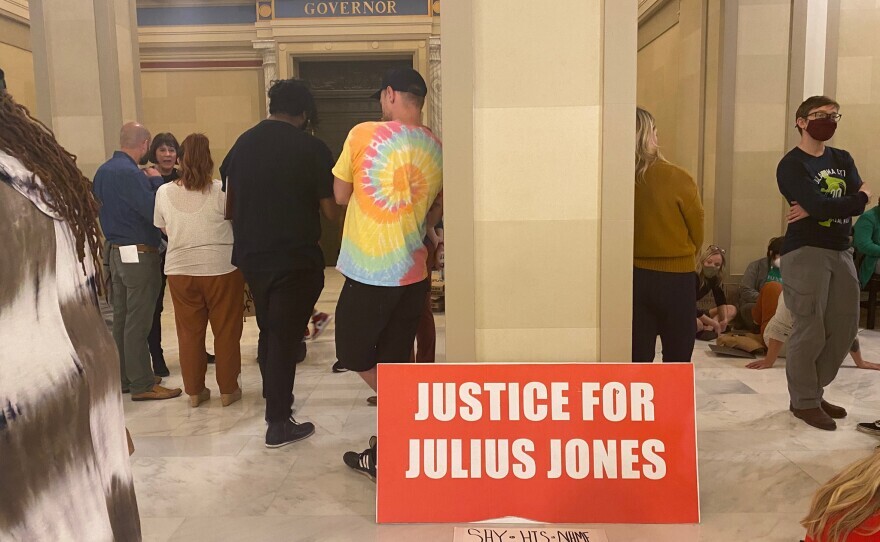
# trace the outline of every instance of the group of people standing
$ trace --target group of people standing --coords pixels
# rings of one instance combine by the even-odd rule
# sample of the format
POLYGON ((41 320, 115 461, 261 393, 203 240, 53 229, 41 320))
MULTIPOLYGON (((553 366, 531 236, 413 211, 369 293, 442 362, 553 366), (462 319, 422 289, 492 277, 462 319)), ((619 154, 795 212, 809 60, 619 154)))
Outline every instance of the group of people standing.
MULTIPOLYGON (((222 180, 213 179, 214 163, 206 136, 191 133, 179 146, 172 134, 161 134, 152 140, 146 128, 132 122, 122 127, 119 151, 95 173, 94 191, 106 240, 114 313, 113 334, 119 351, 122 386, 134 401, 170 399, 183 391, 160 386, 161 369, 167 370, 148 349, 166 275, 174 306, 184 387, 193 408, 211 398, 204 381, 209 357, 204 347, 208 322, 213 330, 218 385, 224 407, 241 399, 239 376, 241 368, 242 300, 246 282, 252 294, 260 333, 257 359, 262 375, 267 420, 266 447, 280 447, 312 435, 315 425, 292 418, 296 364, 305 357, 303 336, 291 330, 306 330, 324 285, 324 257, 320 244, 320 214, 332 221, 338 218, 340 205, 348 206, 338 267, 346 279, 336 313, 338 370, 355 370, 376 391, 376 363, 409 361, 430 290, 427 231, 439 222, 442 212, 442 152, 440 142, 420 121, 428 89, 421 75, 411 69, 390 70, 375 97, 382 105, 383 121, 359 124, 351 131, 335 164, 330 149, 309 131, 319 120, 314 99, 306 83, 296 80, 277 81, 268 91, 270 116, 240 136, 219 167, 222 180), (161 169, 137 167, 146 156, 161 169), (167 252, 160 250, 163 238, 167 240, 167 252)), ((351 466, 375 475, 374 446, 345 460, 351 466)))
MULTIPOLYGON (((312 435, 315 425, 292 418, 294 378, 310 317, 319 332, 328 322, 313 310, 324 285, 324 259, 320 245, 320 212, 332 221, 347 204, 338 268, 346 278, 337 309, 337 371, 354 370, 377 392, 376 364, 412 361, 413 345, 429 303, 432 243, 438 240, 433 228, 442 218, 442 144, 421 121, 428 88, 420 74, 410 68, 388 71, 374 97, 381 103, 382 120, 353 127, 336 162, 326 145, 308 132, 318 119, 314 99, 304 81, 276 81, 269 90, 269 117, 240 136, 220 167, 222 180, 213 179, 214 163, 206 136, 192 133, 180 143, 169 133, 154 139, 143 125, 128 122, 120 131, 120 147, 89 182, 50 131, 11 98, 0 73, 0 219, 9 258, 0 259, 0 279, 8 287, 0 297, 0 335, 12 358, 0 367, 0 454, 4 459, 0 474, 0 522, 13 538, 65 539, 83 531, 96 539, 140 539, 140 527, 126 446, 121 391, 140 401, 171 399, 184 391, 160 386, 165 366, 157 324, 166 276, 174 306, 184 387, 193 408, 211 398, 205 380, 208 358, 205 345, 208 322, 212 326, 221 403, 227 407, 240 399, 240 344, 245 280, 253 295, 260 333, 258 355, 266 404, 266 447, 281 447, 312 435), (109 295, 113 305, 112 345, 98 309, 98 296, 109 295), (156 167, 139 168, 147 157, 156 167)), ((345 464, 376 479, 376 437, 363 452, 346 452, 345 464)), ((418 359, 432 362, 430 333, 422 329, 418 359)))

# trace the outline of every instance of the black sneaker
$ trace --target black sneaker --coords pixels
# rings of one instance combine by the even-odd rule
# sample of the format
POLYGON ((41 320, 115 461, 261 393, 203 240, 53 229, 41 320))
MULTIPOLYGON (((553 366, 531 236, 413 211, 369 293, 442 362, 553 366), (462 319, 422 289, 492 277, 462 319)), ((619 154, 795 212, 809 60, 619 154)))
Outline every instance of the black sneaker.
POLYGON ((304 439, 315 433, 315 425, 309 422, 298 423, 292 418, 283 422, 270 422, 266 433, 265 446, 268 448, 278 448, 304 439))
POLYGON ((861 423, 857 424, 857 429, 858 431, 876 436, 880 436, 880 420, 877 421, 861 423))
POLYGON ((377 439, 374 435, 369 441, 370 447, 360 453, 352 451, 346 452, 343 457, 344 463, 354 470, 367 476, 375 482, 377 474, 377 439))
POLYGON ((332 372, 335 373, 342 373, 350 371, 346 367, 342 366, 341 362, 338 360, 333 364, 332 368, 332 372))

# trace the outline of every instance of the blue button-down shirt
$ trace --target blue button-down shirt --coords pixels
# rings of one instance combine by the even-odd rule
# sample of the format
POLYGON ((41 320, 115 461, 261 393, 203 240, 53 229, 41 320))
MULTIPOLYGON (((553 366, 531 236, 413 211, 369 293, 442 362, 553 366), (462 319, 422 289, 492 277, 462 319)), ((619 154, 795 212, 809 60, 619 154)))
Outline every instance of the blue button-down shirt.
POLYGON ((100 205, 99 217, 101 226, 105 236, 110 243, 117 245, 126 245, 141 244, 158 247, 161 239, 160 231, 154 226, 154 211, 156 190, 162 181, 161 177, 147 178, 130 156, 120 151, 116 151, 111 158, 97 170, 94 180, 93 192, 100 205))

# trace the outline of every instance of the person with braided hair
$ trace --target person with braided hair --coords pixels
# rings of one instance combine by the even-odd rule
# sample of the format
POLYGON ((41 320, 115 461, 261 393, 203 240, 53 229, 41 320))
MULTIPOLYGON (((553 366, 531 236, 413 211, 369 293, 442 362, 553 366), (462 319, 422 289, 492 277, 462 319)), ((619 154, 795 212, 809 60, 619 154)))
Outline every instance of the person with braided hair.
POLYGON ((141 532, 128 452, 116 350, 98 309, 97 297, 103 286, 101 275, 102 238, 98 224, 98 205, 91 192, 91 184, 77 168, 76 157, 62 147, 48 128, 33 117, 5 91, 0 70, 0 234, 4 242, 0 262, 0 342, 4 346, 0 372, 0 529, 1 538, 15 540, 141 540, 141 532))

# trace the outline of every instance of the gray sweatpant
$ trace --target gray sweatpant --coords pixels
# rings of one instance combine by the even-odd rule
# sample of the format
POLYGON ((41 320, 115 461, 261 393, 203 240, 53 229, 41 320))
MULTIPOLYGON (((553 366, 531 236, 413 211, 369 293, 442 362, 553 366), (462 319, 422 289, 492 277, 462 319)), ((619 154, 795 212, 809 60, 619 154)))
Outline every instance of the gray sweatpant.
POLYGON ((858 332, 860 289, 851 250, 840 251, 810 247, 803 247, 782 256, 783 291, 784 299, 793 316, 793 328, 787 347, 786 373, 792 406, 797 409, 819 408, 824 388, 833 381, 858 332))

